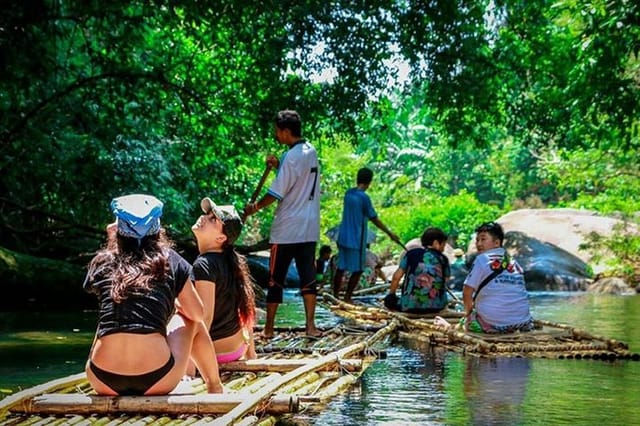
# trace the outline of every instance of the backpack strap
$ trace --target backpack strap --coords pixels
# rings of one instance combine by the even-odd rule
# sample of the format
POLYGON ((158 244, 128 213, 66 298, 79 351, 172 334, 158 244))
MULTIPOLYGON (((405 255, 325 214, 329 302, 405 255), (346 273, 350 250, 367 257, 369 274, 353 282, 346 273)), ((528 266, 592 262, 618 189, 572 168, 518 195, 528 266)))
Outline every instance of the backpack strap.
POLYGON ((494 270, 483 280, 475 291, 473 297, 473 299, 474 303, 478 295, 482 288, 483 288, 492 280, 500 274, 505 270, 505 269, 501 267, 498 269, 494 270))
POLYGON ((409 275, 413 273, 416 269, 420 261, 423 257, 427 249, 422 248, 418 248, 410 250, 404 255, 407 256, 407 268, 405 272, 401 293, 404 294, 408 285, 409 275))
POLYGON ((439 253, 434 250, 436 254, 437 259, 441 267, 444 288, 446 288, 447 282, 446 276, 447 268, 449 271, 449 277, 451 272, 449 263, 446 257, 440 253, 439 253))
POLYGON ((483 288, 491 281, 503 272, 507 267, 511 261, 510 257, 505 253, 502 261, 498 268, 492 271, 480 284, 476 290, 473 296, 474 303, 481 289, 483 288))

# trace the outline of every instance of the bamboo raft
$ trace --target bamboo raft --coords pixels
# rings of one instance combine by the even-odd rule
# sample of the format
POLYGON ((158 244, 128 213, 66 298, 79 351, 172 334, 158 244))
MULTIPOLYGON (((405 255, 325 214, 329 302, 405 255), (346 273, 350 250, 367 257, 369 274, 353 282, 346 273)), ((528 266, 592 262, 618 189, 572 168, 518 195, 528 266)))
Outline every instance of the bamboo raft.
POLYGON ((371 327, 378 327, 397 321, 399 325, 397 332, 400 337, 415 340, 470 356, 485 357, 513 357, 610 360, 623 359, 639 361, 640 354, 630 352, 627 343, 592 334, 586 331, 563 324, 542 320, 535 320, 535 330, 528 332, 519 332, 504 334, 492 334, 465 332, 459 329, 435 324, 434 319, 436 315, 445 319, 451 324, 456 324, 463 315, 461 312, 446 310, 440 313, 419 315, 390 311, 382 307, 345 303, 326 292, 322 294, 325 302, 333 313, 354 323, 371 327))
POLYGON ((73 424, 78 425, 96 424, 101 425, 137 424, 152 425, 184 425, 205 424, 218 425, 267 426, 306 410, 318 409, 336 395, 344 391, 356 381, 370 364, 382 353, 380 348, 399 324, 393 321, 376 328, 351 328, 341 325, 325 331, 321 338, 307 337, 301 329, 277 329, 277 335, 269 340, 255 339, 259 359, 234 362, 220 365, 221 378, 225 389, 225 394, 208 394, 201 378, 183 380, 169 396, 98 396, 91 389, 84 372, 45 383, 19 392, 0 401, 0 426, 15 425, 73 424))

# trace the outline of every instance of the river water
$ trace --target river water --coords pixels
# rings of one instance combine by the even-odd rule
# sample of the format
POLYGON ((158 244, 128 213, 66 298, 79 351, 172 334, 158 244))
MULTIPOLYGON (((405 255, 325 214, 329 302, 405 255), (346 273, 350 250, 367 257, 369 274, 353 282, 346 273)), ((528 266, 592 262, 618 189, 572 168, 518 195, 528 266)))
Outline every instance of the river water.
MULTIPOLYGON (((492 360, 467 357, 428 348, 409 341, 400 340, 387 348, 386 358, 378 360, 365 372, 360 382, 348 392, 335 398, 320 412, 303 413, 302 417, 312 425, 541 425, 603 425, 613 424, 640 425, 640 361, 613 361, 507 358, 492 360)), ((93 335, 95 312, 58 312, 54 313, 0 313, 0 397, 25 387, 81 371, 93 335)), ((533 314, 536 318, 568 324, 601 335, 627 342, 632 352, 640 352, 640 296, 608 296, 583 293, 534 293, 530 294, 533 314)), ((299 296, 288 290, 278 315, 278 325, 301 325, 304 319, 299 296)), ((328 327, 342 321, 320 306, 317 313, 318 325, 328 327)))

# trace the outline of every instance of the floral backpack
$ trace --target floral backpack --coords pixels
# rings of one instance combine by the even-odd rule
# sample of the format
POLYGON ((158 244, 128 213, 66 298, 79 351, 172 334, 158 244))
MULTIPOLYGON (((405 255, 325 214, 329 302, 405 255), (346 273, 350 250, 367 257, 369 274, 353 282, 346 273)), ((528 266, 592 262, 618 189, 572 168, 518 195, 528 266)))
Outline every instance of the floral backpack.
POLYGON ((447 306, 448 301, 446 287, 446 282, 451 273, 448 259, 439 251, 428 248, 417 248, 406 252, 407 266, 400 299, 400 310, 406 312, 424 313, 440 311, 447 306))

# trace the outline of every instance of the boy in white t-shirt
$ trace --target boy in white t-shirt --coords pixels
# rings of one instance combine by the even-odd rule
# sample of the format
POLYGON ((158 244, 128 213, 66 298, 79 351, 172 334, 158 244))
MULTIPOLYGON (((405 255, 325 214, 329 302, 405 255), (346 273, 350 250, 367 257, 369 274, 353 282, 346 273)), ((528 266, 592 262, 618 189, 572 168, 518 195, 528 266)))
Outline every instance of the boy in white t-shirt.
POLYGON ((479 253, 474 261, 470 272, 464 281, 463 294, 465 316, 460 322, 466 331, 490 333, 505 333, 517 331, 529 331, 533 329, 533 319, 530 314, 528 296, 521 266, 516 261, 509 257, 502 245, 504 237, 504 231, 498 223, 490 222, 480 225, 476 230, 476 246, 479 253))

